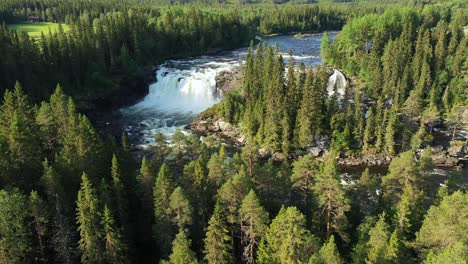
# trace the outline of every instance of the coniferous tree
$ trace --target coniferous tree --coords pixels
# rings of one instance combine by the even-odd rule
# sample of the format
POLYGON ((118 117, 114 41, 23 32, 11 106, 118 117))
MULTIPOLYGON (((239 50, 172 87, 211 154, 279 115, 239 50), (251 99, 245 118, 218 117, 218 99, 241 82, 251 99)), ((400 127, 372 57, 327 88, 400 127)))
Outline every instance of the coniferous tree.
POLYGON ((345 213, 350 210, 349 201, 343 190, 338 177, 337 168, 337 162, 333 153, 330 153, 326 159, 324 168, 322 173, 318 174, 314 188, 315 195, 317 198, 320 208, 322 208, 322 216, 325 220, 327 238, 331 236, 332 232, 335 232, 345 239, 348 237, 344 232, 344 228, 347 223, 347 221, 345 213))
POLYGON ((27 197, 17 189, 14 189, 10 191, 0 190, 0 263, 7 263, 18 264, 31 261, 29 255, 31 252, 32 246, 28 223, 29 211, 23 206, 27 205, 27 197))
POLYGON ((425 218, 422 226, 416 235, 414 246, 419 255, 420 259, 424 259, 431 249, 435 255, 439 254, 449 247, 456 247, 458 243, 466 243, 466 232, 463 231, 467 228, 466 214, 468 206, 467 194, 461 191, 456 192, 443 198, 439 206, 432 206, 429 210, 425 218))
POLYGON ((24 93, 20 84, 17 82, 13 91, 7 90, 4 95, 2 104, 0 107, 0 176, 7 184, 29 190, 33 187, 39 177, 38 172, 41 165, 41 152, 38 131, 35 120, 35 109, 30 103, 28 98, 24 93))
POLYGON ((175 188, 175 185, 172 173, 167 165, 163 164, 161 167, 157 177, 153 191, 155 224, 154 227, 154 238, 157 240, 159 248, 163 254, 169 250, 171 241, 173 236, 173 232, 171 228, 171 224, 170 207, 170 197, 173 192, 175 188))
POLYGON ((313 255, 309 261, 309 264, 340 264, 344 263, 343 259, 341 257, 334 240, 334 236, 332 235, 329 239, 321 248, 319 252, 313 255))
POLYGON ((49 218, 50 217, 49 213, 48 208, 44 200, 40 197, 38 193, 34 191, 32 191, 29 197, 29 202, 31 213, 32 220, 32 224, 36 239, 35 252, 39 257, 38 258, 40 262, 47 263, 48 259, 47 252, 47 241, 49 218))
POLYGON ((127 189, 124 185, 123 174, 121 169, 116 155, 114 154, 112 158, 111 177, 112 175, 112 190, 115 195, 115 209, 119 217, 119 222, 121 225, 125 225, 128 223, 128 219, 127 214, 128 210, 127 201, 128 201, 126 193, 127 189))
POLYGON ((190 249, 191 245, 191 240, 187 237, 186 233, 182 229, 176 236, 175 240, 173 241, 172 252, 170 256, 169 257, 169 263, 172 264, 177 264, 181 263, 194 264, 198 263, 194 252, 190 249))
POLYGON ((302 198, 303 205, 305 206, 305 210, 311 211, 311 207, 312 203, 311 198, 312 198, 314 185, 319 174, 322 173, 323 165, 321 162, 314 158, 312 154, 308 154, 300 158, 295 162, 293 164, 293 173, 290 179, 292 183, 292 187, 299 190, 301 194, 302 198))
POLYGON ((283 206, 271 223, 265 235, 262 239, 257 254, 257 263, 270 263, 274 264, 285 263, 296 263, 308 261, 311 255, 318 251, 318 241, 310 233, 307 229, 304 215, 299 212, 295 207, 284 208, 283 206))
POLYGON ((204 257, 208 264, 226 264, 233 263, 232 248, 232 239, 230 236, 229 230, 227 226, 227 222, 223 214, 224 209, 220 203, 216 203, 216 205, 212 216, 209 221, 206 234, 206 238, 204 240, 205 245, 204 249, 205 257, 204 257))
POLYGON ((371 107, 368 112, 368 115, 366 120, 366 124, 363 137, 363 144, 362 149, 364 152, 368 152, 373 142, 374 138, 375 121, 374 112, 373 108, 371 107))
POLYGON ((189 226, 192 222, 192 208, 182 188, 177 186, 173 192, 170 197, 170 208, 172 216, 172 222, 177 226, 179 231, 184 229, 189 226))
POLYGON ((261 206, 260 202, 253 190, 250 190, 249 194, 245 197, 243 201, 239 210, 239 218, 241 226, 241 231, 242 243, 244 246, 243 252, 243 256, 244 260, 248 263, 255 263, 255 253, 259 242, 265 233, 267 228, 268 214, 265 209, 261 206))
POLYGON ((333 64, 333 62, 331 54, 332 52, 331 47, 332 42, 330 38, 327 33, 327 32, 322 33, 321 48, 320 53, 322 58, 323 64, 333 64))
POLYGON ((310 145, 313 141, 316 131, 313 130, 313 126, 317 125, 313 123, 313 117, 317 114, 314 108, 314 90, 313 84, 314 82, 314 76, 312 68, 308 70, 303 90, 303 95, 298 112, 297 120, 296 131, 295 130, 298 146, 304 148, 310 145))
POLYGON ((129 257, 127 254, 127 250, 123 240, 122 236, 117 227, 111 213, 110 209, 105 204, 101 222, 103 230, 103 246, 104 252, 102 252, 104 258, 106 263, 113 263, 120 264, 129 263, 129 257))
POLYGON ((81 252, 81 263, 101 263, 103 260, 102 250, 103 246, 101 242, 102 234, 100 219, 100 214, 97 194, 88 177, 85 173, 83 173, 81 187, 78 193, 77 206, 77 220, 78 230, 80 234, 80 238, 78 247, 81 252))
POLYGON ((367 243, 368 250, 367 251, 366 263, 386 263, 386 250, 388 246, 388 240, 390 236, 389 231, 389 227, 385 220, 385 213, 380 215, 378 222, 375 225, 369 232, 369 239, 367 243))

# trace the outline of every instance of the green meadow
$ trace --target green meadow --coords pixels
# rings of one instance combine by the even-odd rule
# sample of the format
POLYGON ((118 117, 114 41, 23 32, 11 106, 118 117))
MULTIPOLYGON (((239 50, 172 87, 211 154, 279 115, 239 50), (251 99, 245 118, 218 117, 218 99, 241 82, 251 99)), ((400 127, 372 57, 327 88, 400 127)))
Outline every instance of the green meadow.
MULTIPOLYGON (((50 29, 50 32, 55 32, 58 30, 59 24, 57 23, 45 22, 42 22, 38 23, 32 23, 12 24, 8 27, 12 30, 20 31, 28 33, 31 37, 35 38, 39 38, 40 37, 42 32, 44 32, 44 34, 48 34, 50 29)), ((68 26, 64 24, 62 24, 62 26, 65 31, 68 30, 68 26)))

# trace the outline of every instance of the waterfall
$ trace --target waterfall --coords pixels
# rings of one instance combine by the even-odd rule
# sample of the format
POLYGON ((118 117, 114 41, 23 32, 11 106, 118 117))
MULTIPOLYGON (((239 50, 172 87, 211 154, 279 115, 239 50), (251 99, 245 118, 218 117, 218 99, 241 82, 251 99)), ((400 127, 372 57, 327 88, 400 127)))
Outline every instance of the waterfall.
POLYGON ((197 114, 209 107, 218 102, 220 100, 216 96, 216 83, 215 78, 218 70, 213 68, 197 69, 178 69, 162 66, 157 72, 157 82, 153 84, 149 87, 149 94, 141 102, 133 107, 138 108, 148 111, 156 111, 164 113, 172 113, 197 114))
POLYGON ((236 60, 231 60, 218 62, 201 58, 188 61, 170 61, 160 66, 156 73, 156 82, 150 85, 148 95, 140 102, 134 105, 120 110, 123 118, 127 120, 127 124, 125 130, 130 136, 136 134, 140 138, 141 146, 145 147, 154 142, 154 135, 158 132, 162 133, 167 137, 171 137, 178 128, 182 129, 194 119, 199 113, 217 103, 222 99, 217 96, 216 89, 216 76, 220 71, 231 69, 235 66, 236 60))
POLYGON ((347 83, 345 76, 339 71, 335 69, 334 72, 329 78, 327 89, 328 95, 332 96, 336 93, 334 92, 338 93, 338 98, 342 98, 344 96, 347 83))

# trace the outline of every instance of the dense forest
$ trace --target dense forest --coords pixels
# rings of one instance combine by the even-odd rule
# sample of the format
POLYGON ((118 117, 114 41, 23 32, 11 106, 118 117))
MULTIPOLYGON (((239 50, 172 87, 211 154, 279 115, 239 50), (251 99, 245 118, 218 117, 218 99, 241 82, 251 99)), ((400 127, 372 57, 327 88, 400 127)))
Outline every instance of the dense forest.
POLYGON ((90 110, 105 102, 110 97, 123 91, 134 83, 145 79, 145 66, 155 64, 169 58, 202 54, 208 51, 236 48, 249 43, 256 34, 261 35, 299 31, 321 32, 327 30, 339 30, 348 18, 366 13, 383 13, 383 6, 313 5, 266 6, 261 8, 243 7, 236 6, 231 8, 217 7, 163 7, 151 5, 151 2, 140 4, 124 1, 116 3, 112 1, 55 1, 51 0, 31 1, 6 0, 0 3, 0 44, 0 92, 13 87, 16 81, 20 81, 28 95, 36 102, 47 99, 53 91, 52 87, 60 83, 66 92, 77 100, 79 110, 90 110), (31 38, 26 34, 9 30, 7 23, 26 21, 31 15, 37 17, 42 21, 66 23, 68 31, 61 25, 56 32, 46 32, 39 38, 31 38))
POLYGON ((453 132, 452 141, 463 124, 467 101, 466 58, 466 38, 463 32, 465 15, 462 10, 451 12, 445 9, 425 9, 421 15, 418 10, 401 8, 391 9, 380 15, 371 14, 349 21, 332 44, 326 33, 322 41, 321 52, 326 64, 342 69, 350 76, 356 76, 358 83, 344 91, 326 91, 330 75, 325 66, 305 68, 303 64, 297 67, 292 56, 286 66, 282 56, 278 56, 275 48, 260 46, 255 52, 250 49, 246 60, 244 82, 241 90, 233 91, 222 103, 203 113, 208 116, 215 113, 229 122, 240 124, 250 141, 271 152, 280 151, 287 154, 291 149, 304 148, 315 145, 324 138, 331 138, 330 148, 350 154, 370 153, 390 156, 411 149, 416 150, 430 143, 434 126, 443 118, 447 127, 453 132))
POLYGON ((0 4, 0 86, 4 94, 0 106, 0 263, 168 263, 172 264, 191 263, 311 263, 468 263, 468 197, 465 174, 455 168, 448 178, 435 174, 431 148, 436 125, 449 131, 451 144, 467 144, 458 132, 466 122, 468 103, 467 85, 466 8, 464 2, 414 1, 305 5, 220 6, 216 3, 189 3, 185 6, 161 6, 151 0, 129 1, 109 1, 7 0, 0 4), (245 145, 237 149, 212 137, 203 138, 177 130, 170 140, 158 132, 150 148, 136 156, 125 132, 119 139, 98 134, 86 115, 79 113, 98 98, 103 99, 127 85, 129 80, 143 78, 145 66, 170 58, 202 54, 212 49, 229 49, 246 44, 257 34, 328 31, 341 30, 333 42, 324 33, 321 49, 324 64, 317 67, 297 66, 292 56, 286 64, 277 48, 261 44, 249 49, 243 71, 243 83, 201 116, 221 118, 240 128, 247 138, 245 145), (366 167, 355 182, 344 183, 337 157, 368 154, 393 157, 383 176, 366 167), (36 39, 9 29, 8 24, 24 20, 35 15, 44 21, 65 23, 59 30, 36 39), (332 68, 338 68, 352 79, 344 92, 326 91, 332 68), (329 142, 328 151, 320 158, 306 151, 323 140, 329 142), (281 160, 265 153, 283 153, 281 160))

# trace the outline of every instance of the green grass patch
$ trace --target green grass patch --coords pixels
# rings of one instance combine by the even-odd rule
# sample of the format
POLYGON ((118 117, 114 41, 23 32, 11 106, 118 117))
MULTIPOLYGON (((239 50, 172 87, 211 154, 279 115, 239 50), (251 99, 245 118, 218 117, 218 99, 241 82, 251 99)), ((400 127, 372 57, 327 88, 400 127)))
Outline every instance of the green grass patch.
MULTIPOLYGON (((38 23, 32 23, 12 24, 7 26, 12 30, 14 30, 20 32, 27 32, 30 37, 37 38, 41 37, 41 35, 42 31, 46 36, 49 32, 54 32, 58 31, 59 23, 42 22, 38 23)), ((68 31, 68 27, 66 24, 62 24, 64 31, 68 31)))

